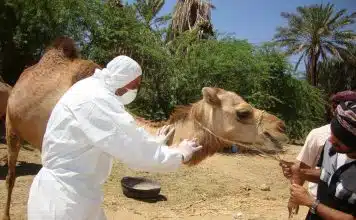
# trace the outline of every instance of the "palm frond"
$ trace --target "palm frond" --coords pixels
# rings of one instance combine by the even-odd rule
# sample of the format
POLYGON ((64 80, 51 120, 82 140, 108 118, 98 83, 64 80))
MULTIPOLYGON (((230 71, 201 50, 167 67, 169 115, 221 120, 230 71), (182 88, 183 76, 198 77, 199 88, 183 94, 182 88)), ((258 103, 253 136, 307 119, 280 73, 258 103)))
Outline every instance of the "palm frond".
POLYGON ((295 66, 294 70, 295 72, 298 68, 301 62, 306 55, 306 54, 304 51, 298 60, 295 66))
POLYGON ((346 9, 343 9, 337 12, 336 13, 327 23, 328 26, 335 23, 340 17, 341 19, 343 15, 347 12, 346 9))
POLYGON ((338 59, 342 59, 339 52, 337 47, 334 47, 336 46, 330 43, 326 43, 324 46, 325 49, 332 55, 338 59))
POLYGON ((154 20, 164 5, 165 1, 163 0, 136 0, 136 2, 134 5, 137 11, 140 16, 144 21, 147 25, 150 25, 153 20, 154 22, 154 20))

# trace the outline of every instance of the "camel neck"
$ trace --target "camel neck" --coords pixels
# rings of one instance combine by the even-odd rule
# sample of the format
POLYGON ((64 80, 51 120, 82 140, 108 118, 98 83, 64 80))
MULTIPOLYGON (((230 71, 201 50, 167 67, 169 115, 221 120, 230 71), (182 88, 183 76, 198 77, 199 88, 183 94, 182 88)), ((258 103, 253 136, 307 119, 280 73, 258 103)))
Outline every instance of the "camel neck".
POLYGON ((221 149, 226 144, 200 127, 195 124, 192 120, 183 120, 185 121, 175 122, 175 134, 173 140, 170 144, 175 145, 179 144, 183 139, 190 139, 197 138, 199 144, 203 146, 203 149, 195 154, 192 159, 187 165, 193 165, 197 164, 203 160, 207 157, 212 155, 221 149))

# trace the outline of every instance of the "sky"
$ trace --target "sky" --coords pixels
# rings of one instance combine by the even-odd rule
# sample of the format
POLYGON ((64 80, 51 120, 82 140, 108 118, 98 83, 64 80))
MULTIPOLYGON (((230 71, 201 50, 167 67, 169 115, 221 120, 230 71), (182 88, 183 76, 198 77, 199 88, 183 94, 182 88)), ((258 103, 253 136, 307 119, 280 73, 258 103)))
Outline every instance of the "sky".
MULTIPOLYGON (((356 0, 274 0, 212 0, 212 4, 217 8, 212 11, 212 22, 214 26, 220 33, 225 33, 234 34, 236 38, 245 39, 249 42, 257 45, 263 42, 272 40, 277 27, 286 25, 286 20, 280 16, 281 12, 294 12, 298 6, 325 3, 323 4, 330 3, 334 4, 336 9, 347 9, 349 13, 356 12, 356 0)), ((159 15, 171 13, 177 0, 166 0, 166 2, 159 15)), ((298 59, 298 56, 294 56, 289 59, 291 63, 296 63, 298 59)), ((304 65, 300 65, 299 70, 305 70, 304 65)), ((351 27, 356 30, 356 25, 351 27)), ((133 0, 127 0, 130 4, 133 0)))

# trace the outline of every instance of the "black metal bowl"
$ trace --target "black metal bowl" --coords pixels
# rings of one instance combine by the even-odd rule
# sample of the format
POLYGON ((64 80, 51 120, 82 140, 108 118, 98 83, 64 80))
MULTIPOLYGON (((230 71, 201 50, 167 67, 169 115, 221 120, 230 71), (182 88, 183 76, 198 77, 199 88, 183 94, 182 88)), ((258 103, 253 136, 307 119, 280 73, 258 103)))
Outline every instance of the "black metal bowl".
POLYGON ((121 184, 124 195, 130 198, 141 199, 153 199, 158 197, 161 189, 161 187, 159 183, 145 178, 139 177, 125 177, 121 179, 121 184))

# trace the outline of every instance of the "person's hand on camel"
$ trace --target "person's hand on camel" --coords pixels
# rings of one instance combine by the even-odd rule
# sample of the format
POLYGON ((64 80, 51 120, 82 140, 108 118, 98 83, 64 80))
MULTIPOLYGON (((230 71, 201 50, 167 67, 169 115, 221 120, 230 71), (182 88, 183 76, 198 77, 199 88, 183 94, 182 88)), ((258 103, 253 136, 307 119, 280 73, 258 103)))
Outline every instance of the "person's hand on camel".
MULTIPOLYGON (((191 140, 185 139, 183 140, 178 144, 177 149, 182 153, 183 157, 183 159, 182 159, 184 163, 188 162, 192 157, 194 153, 202 149, 202 146, 198 146, 197 139, 195 138, 191 140)), ((171 125, 164 125, 163 127, 158 130, 156 134, 160 140, 166 144, 167 142, 175 132, 175 128, 171 125)))
POLYGON ((168 140, 170 140, 170 139, 174 133, 175 131, 175 127, 171 125, 165 125, 162 127, 156 132, 157 138, 161 143, 166 144, 167 144, 168 140))
POLYGON ((183 157, 183 163, 186 163, 190 161, 194 154, 196 152, 202 149, 203 148, 200 144, 198 147, 198 141, 195 137, 193 140, 184 139, 178 146, 177 149, 182 153, 183 157))

